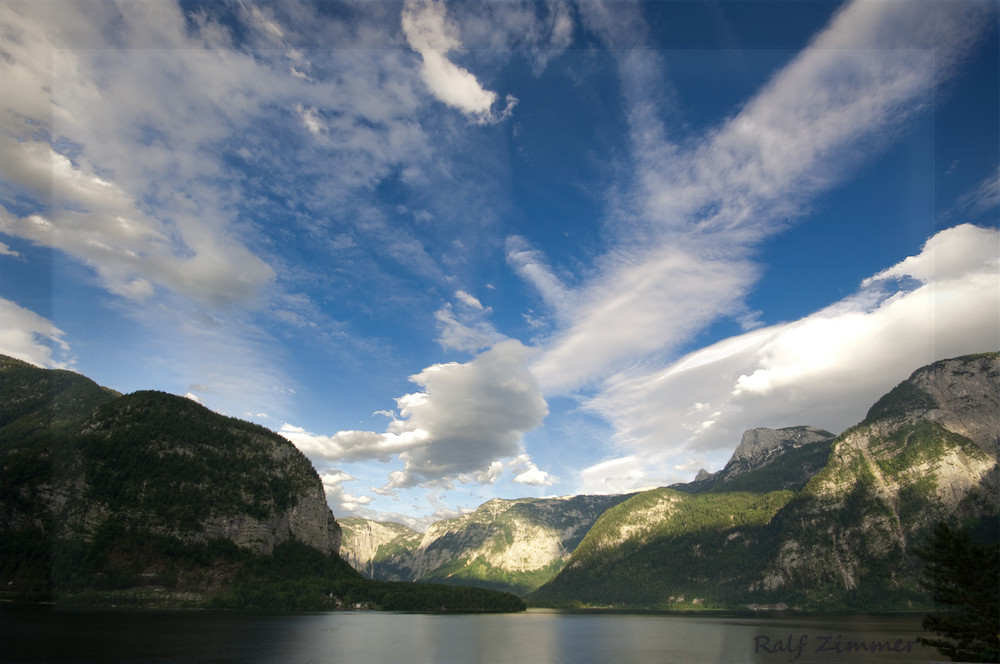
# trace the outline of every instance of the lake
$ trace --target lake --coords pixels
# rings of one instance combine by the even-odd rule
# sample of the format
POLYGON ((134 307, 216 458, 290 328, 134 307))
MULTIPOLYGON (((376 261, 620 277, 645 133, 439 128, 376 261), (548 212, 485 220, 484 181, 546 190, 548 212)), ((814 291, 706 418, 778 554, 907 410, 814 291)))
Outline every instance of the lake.
POLYGON ((860 616, 704 615, 600 613, 533 610, 519 614, 483 615, 435 615, 371 612, 341 612, 292 614, 182 611, 67 611, 27 605, 5 604, 0 608, 0 660, 6 662, 135 662, 341 664, 657 664, 717 662, 858 662, 943 661, 937 652, 915 643, 921 633, 919 615, 860 616))

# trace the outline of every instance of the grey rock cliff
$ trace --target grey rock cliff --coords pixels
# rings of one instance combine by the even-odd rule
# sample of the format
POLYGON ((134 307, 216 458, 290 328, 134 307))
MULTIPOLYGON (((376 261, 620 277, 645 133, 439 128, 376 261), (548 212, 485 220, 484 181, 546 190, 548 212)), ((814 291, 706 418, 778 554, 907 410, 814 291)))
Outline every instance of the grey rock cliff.
POLYGON ((739 465, 748 470, 761 466, 783 449, 796 448, 813 443, 830 440, 834 435, 829 432, 810 426, 799 426, 780 429, 756 428, 744 432, 740 443, 734 452, 729 465, 734 466, 739 465))
POLYGON ((798 488, 820 469, 825 461, 819 446, 811 455, 802 453, 812 451, 804 449, 827 444, 836 437, 833 433, 810 426, 798 426, 778 429, 756 428, 745 431, 741 441, 724 468, 712 474, 702 469, 691 483, 673 485, 669 488, 690 492, 706 491, 734 481, 752 472, 771 466, 772 474, 777 477, 779 464, 788 467, 782 469, 781 478, 773 488, 798 488))
POLYGON ((348 517, 340 521, 343 533, 342 557, 354 568, 369 578, 384 578, 376 575, 376 562, 390 558, 396 552, 413 550, 422 539, 422 534, 398 523, 373 521, 357 517, 348 517))
POLYGON ((573 496, 562 498, 544 499, 490 500, 474 512, 457 518, 434 522, 424 534, 399 531, 402 526, 354 519, 345 520, 344 558, 358 570, 382 580, 419 580, 499 587, 520 592, 532 589, 552 577, 565 562, 592 524, 606 509, 624 500, 629 496, 573 496))

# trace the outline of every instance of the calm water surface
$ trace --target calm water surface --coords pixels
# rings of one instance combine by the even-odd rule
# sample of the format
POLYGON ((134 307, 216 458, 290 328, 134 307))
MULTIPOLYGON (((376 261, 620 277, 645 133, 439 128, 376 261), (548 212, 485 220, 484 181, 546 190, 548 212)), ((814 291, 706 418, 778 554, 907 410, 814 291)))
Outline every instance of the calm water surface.
POLYGON ((155 612, 65 611, 8 604, 1 606, 0 659, 4 662, 195 662, 375 664, 680 664, 710 662, 941 662, 937 652, 914 643, 921 633, 919 616, 770 616, 580 613, 539 610, 503 615, 429 615, 374 612, 287 614, 223 612, 155 612), (882 644, 881 653, 857 649, 860 642, 870 646, 882 644))

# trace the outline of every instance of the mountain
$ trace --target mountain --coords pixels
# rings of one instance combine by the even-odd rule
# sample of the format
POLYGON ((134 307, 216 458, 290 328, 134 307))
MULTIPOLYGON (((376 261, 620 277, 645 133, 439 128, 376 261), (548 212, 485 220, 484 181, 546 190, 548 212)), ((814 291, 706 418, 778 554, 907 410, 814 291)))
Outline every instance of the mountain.
POLYGON ((744 432, 740 443, 723 469, 711 474, 702 469, 693 482, 673 485, 669 488, 690 493, 698 493, 712 490, 723 485, 729 490, 782 489, 799 489, 825 465, 831 442, 836 436, 828 431, 808 426, 799 426, 779 429, 757 428, 744 432))
MULTIPOLYGON (((356 570, 373 579, 437 581, 498 588, 521 594, 529 593, 556 576, 602 513, 635 495, 581 496, 547 499, 490 500, 471 514, 434 523, 424 535, 398 523, 373 521, 354 517, 341 520, 344 536, 342 555, 356 570)), ((811 427, 802 426, 775 430, 760 428, 746 432, 728 464, 715 474, 704 473, 694 482, 669 487, 682 493, 703 493, 725 487, 729 490, 768 486, 778 489, 799 489, 823 466, 835 434, 811 427)))
POLYGON ((887 605, 906 608, 926 602, 924 592, 918 583, 921 563, 913 553, 940 521, 971 527, 991 539, 995 538, 1000 506, 1000 355, 992 353, 936 362, 917 371, 873 405, 864 421, 842 434, 834 444, 828 464, 778 517, 777 551, 755 581, 755 589, 763 595, 780 596, 805 607, 835 603, 846 607, 887 605))
MULTIPOLYGON (((799 488, 781 468, 798 454, 813 454, 827 445, 821 440, 787 451, 783 463, 762 465, 741 473, 726 473, 748 459, 738 453, 717 476, 703 476, 692 485, 642 492, 601 515, 558 576, 527 597, 537 603, 636 606, 663 608, 715 607, 722 608, 788 607, 809 610, 902 610, 927 606, 928 598, 919 584, 921 564, 914 552, 941 520, 962 525, 995 542, 1000 503, 1000 353, 991 353, 944 360, 920 369, 874 404, 864 421, 832 440, 824 467, 799 488)), ((746 448, 752 458, 760 451, 755 441, 746 448)))
POLYGON ((150 390, 121 395, 70 371, 46 370, 0 355, 0 535, 3 545, 0 579, 5 597, 48 598, 94 604, 320 609, 355 605, 402 609, 518 610, 524 604, 515 597, 472 589, 367 582, 339 556, 342 532, 327 504, 321 480, 308 459, 286 439, 258 425, 219 415, 188 399, 150 390))
POLYGON ((528 592, 555 576, 591 526, 602 513, 629 496, 583 496, 543 499, 490 500, 471 513, 460 517, 436 522, 422 535, 403 526, 357 519, 345 519, 344 557, 358 570, 376 579, 432 581, 502 589, 518 593, 528 592))

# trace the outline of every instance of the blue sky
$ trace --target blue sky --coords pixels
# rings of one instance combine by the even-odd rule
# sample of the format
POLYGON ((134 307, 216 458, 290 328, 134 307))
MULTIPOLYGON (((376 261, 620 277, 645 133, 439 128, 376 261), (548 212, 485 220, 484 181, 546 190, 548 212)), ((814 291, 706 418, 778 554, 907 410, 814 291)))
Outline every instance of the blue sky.
POLYGON ((747 428, 811 424, 838 432, 859 421, 876 398, 924 364, 944 357, 1000 349, 1000 276, 997 4, 990 2, 639 2, 586 0, 582 2, 174 2, 170 0, 2 1, 0 244, 0 351, 44 366, 73 369, 121 392, 155 389, 188 396, 219 412, 255 421, 285 435, 314 461, 336 515, 395 519, 417 527, 473 509, 489 498, 623 492, 681 481, 723 465, 747 428))

